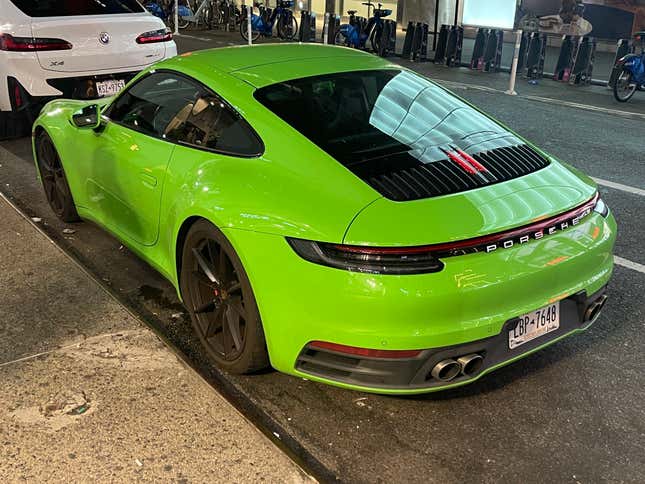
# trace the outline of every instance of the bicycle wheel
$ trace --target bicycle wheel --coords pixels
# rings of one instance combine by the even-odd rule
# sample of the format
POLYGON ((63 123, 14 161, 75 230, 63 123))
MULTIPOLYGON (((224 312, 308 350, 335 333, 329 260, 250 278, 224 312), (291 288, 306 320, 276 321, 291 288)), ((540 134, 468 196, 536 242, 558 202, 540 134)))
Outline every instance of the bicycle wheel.
POLYGON ((205 7, 201 12, 198 20, 198 24, 207 28, 208 29, 213 29, 213 10, 209 7, 205 7))
POLYGON ((348 46, 348 42, 346 37, 344 36, 340 30, 339 30, 334 34, 333 44, 339 46, 348 46))
POLYGON ((374 28, 376 29, 373 29, 370 35, 370 42, 373 52, 377 54, 378 55, 382 55, 381 50, 381 33, 380 29, 374 28))
MULTIPOLYGON (((248 28, 247 19, 245 18, 239 23, 240 33, 241 35, 244 40, 248 41, 248 28)), ((252 30, 252 35, 251 40, 255 41, 259 38, 261 34, 259 30, 252 30)))
POLYGON ((297 21, 293 15, 291 15, 291 22, 285 19, 285 17, 281 16, 278 21, 277 28, 277 32, 279 37, 285 40, 293 40, 296 36, 298 32, 298 25, 297 21))
POLYGON ((615 82, 613 91, 615 99, 620 102, 627 102, 633 96, 637 89, 637 84, 633 82, 632 75, 629 71, 623 70, 619 77, 615 82))

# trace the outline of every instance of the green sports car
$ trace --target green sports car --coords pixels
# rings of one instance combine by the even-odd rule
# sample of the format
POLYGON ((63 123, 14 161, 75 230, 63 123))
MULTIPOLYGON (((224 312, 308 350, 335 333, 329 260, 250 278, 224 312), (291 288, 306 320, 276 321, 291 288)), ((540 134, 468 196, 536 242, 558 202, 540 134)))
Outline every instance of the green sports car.
POLYGON ((249 373, 271 365, 279 371, 348 388, 385 393, 423 393, 462 385, 593 324, 606 300, 605 289, 612 272, 616 223, 590 178, 560 162, 435 83, 405 68, 355 50, 323 45, 266 45, 207 50, 174 57, 142 72, 115 97, 97 102, 60 100, 49 103, 34 124, 33 145, 38 172, 52 210, 66 223, 86 218, 106 228, 173 283, 192 318, 194 329, 213 362, 229 372, 249 373))

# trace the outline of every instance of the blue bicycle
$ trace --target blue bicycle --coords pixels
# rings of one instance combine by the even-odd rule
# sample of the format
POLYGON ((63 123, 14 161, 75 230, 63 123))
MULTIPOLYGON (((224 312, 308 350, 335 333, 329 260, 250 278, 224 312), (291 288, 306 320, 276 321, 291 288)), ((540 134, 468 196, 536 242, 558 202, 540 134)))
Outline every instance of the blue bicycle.
MULTIPOLYGON (((157 1, 149 1, 145 3, 145 7, 149 12, 163 20, 170 28, 174 28, 174 1, 166 0, 161 0, 157 1)), ((185 29, 190 23, 184 19, 191 16, 194 14, 185 0, 179 2, 178 15, 178 29, 185 29)))
POLYGON ((378 8, 374 8, 374 4, 370 1, 361 4, 367 6, 368 14, 369 19, 366 24, 359 19, 356 15, 357 11, 353 10, 347 11, 350 17, 349 24, 342 24, 335 35, 334 44, 364 49, 369 38, 373 52, 381 53, 380 46, 384 23, 382 19, 392 14, 392 10, 388 9, 382 9, 382 4, 378 2, 378 8), (373 17, 370 17, 371 11, 373 8, 373 17))
MULTIPOLYGON (((254 3, 253 6, 259 9, 259 15, 252 13, 251 19, 252 41, 257 40, 261 35, 265 37, 271 37, 273 33, 273 28, 277 20, 277 33, 279 37, 285 40, 293 40, 297 34, 298 30, 298 25, 293 13, 290 9, 294 4, 294 0, 278 0, 277 5, 272 11, 264 7, 262 3, 254 3)), ((248 7, 242 11, 242 18, 240 24, 240 32, 243 39, 248 41, 248 27, 246 14, 248 7)))
POLYGON ((614 85, 614 96, 617 101, 622 102, 627 102, 634 94, 638 90, 645 90, 645 31, 635 33, 635 40, 640 41, 641 47, 641 54, 632 53, 625 56, 618 63, 617 67, 621 72, 614 85))

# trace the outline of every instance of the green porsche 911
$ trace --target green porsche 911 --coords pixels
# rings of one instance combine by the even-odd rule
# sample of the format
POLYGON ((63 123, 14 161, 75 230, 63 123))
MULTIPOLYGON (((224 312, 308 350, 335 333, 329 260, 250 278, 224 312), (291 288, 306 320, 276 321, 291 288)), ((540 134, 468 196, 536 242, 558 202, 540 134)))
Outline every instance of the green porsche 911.
POLYGON ((616 222, 591 179, 541 150, 432 81, 375 56, 342 47, 291 44, 216 49, 184 54, 145 70, 113 98, 97 101, 50 101, 33 126, 33 148, 40 178, 52 210, 67 223, 86 218, 106 228, 173 283, 192 318, 194 330, 213 362, 229 372, 249 373, 271 365, 279 371, 348 388, 385 393, 423 393, 462 385, 592 325, 606 300, 606 287, 612 272, 616 222))

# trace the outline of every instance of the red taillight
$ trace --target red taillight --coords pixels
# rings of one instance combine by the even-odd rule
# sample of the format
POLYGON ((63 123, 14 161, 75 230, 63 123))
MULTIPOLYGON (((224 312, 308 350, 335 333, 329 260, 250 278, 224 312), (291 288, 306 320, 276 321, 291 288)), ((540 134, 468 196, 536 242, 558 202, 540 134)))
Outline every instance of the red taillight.
POLYGON ((143 33, 136 38, 136 42, 139 44, 144 44, 160 42, 164 42, 172 40, 172 33, 167 29, 159 29, 161 30, 152 31, 143 33))
POLYGON ((308 346, 315 349, 321 349, 358 356, 375 358, 394 359, 405 359, 417 357, 421 352, 421 350, 379 350, 347 346, 329 342, 319 341, 312 341, 308 346))
POLYGON ((30 52, 33 51, 44 51, 67 50, 72 49, 72 44, 62 39, 48 38, 16 37, 9 34, 0 34, 0 50, 5 51, 30 52))

